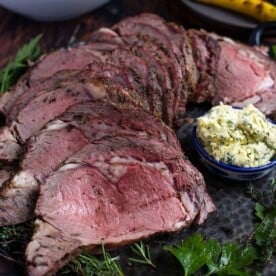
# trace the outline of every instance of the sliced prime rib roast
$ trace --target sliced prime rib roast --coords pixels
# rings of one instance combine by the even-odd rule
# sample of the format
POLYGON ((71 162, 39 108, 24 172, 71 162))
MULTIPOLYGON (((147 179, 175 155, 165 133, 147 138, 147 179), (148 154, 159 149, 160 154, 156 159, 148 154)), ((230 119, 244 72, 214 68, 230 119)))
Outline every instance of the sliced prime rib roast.
POLYGON ((28 272, 33 275, 42 275, 54 272, 75 255, 79 249, 98 249, 103 242, 107 248, 115 248, 142 238, 146 238, 158 232, 180 230, 196 218, 201 222, 206 216, 209 211, 214 209, 209 197, 205 194, 203 178, 187 160, 183 159, 181 152, 174 147, 159 142, 154 139, 144 140, 133 137, 113 137, 108 139, 102 139, 88 145, 78 152, 67 159, 63 166, 49 176, 41 187, 40 195, 37 203, 36 212, 38 228, 26 251, 28 272), (60 240, 60 250, 51 246, 49 241, 55 239, 60 240), (197 183, 195 190, 193 183, 197 183))
POLYGON ((38 134, 32 137, 28 143, 25 155, 21 163, 20 169, 10 181, 6 181, 5 185, 3 185, 1 192, 0 211, 1 209, 0 222, 0 226, 16 224, 23 222, 33 218, 35 204, 39 190, 39 181, 40 181, 51 172, 57 168, 69 155, 75 152, 88 142, 86 138, 78 129, 72 128, 68 128, 62 124, 56 123, 38 133, 38 134))
POLYGON ((6 118, 7 127, 0 129, 0 163, 20 160, 20 166, 10 173, 2 170, 3 180, 0 196, 0 225, 24 221, 33 216, 34 206, 39 193, 39 198, 36 211, 37 219, 37 230, 26 252, 28 268, 33 275, 40 275, 55 271, 82 249, 97 249, 103 238, 107 246, 112 248, 161 232, 175 231, 190 224, 194 219, 201 224, 214 207, 206 192, 202 176, 182 154, 174 134, 149 112, 162 119, 170 126, 185 110, 188 101, 196 102, 209 101, 215 104, 220 101, 243 104, 253 100, 267 114, 275 113, 275 62, 270 61, 262 49, 255 49, 203 31, 185 30, 154 15, 143 14, 138 16, 127 18, 110 29, 104 27, 92 34, 87 44, 53 52, 43 57, 26 73, 12 90, 0 99, 0 110, 6 118), (113 233, 109 232, 116 222, 109 219, 111 215, 124 222, 113 233), (78 231, 71 222, 84 224, 84 231, 78 231), (252 76, 251 93, 244 88, 252 76), (116 105, 103 108, 102 100, 116 105), (89 220, 84 213, 88 210, 92 211, 89 220), (64 147, 59 146, 60 141, 64 141, 64 147), (88 235, 87 228, 94 230, 88 235), (156 219, 155 226, 149 223, 156 219), (234 57, 228 60, 227 55, 234 57), (103 222, 108 223, 105 229, 103 222), (58 242, 58 248, 53 246, 58 242), (118 196, 126 200, 121 201, 118 196))
POLYGON ((0 128, 0 161, 9 162, 19 158, 19 153, 23 150, 19 143, 23 141, 18 135, 17 130, 12 129, 17 125, 21 110, 31 101, 32 101, 46 89, 55 89, 59 81, 70 78, 76 71, 63 72, 64 69, 81 69, 91 62, 100 60, 99 55, 95 54, 97 51, 86 46, 64 49, 43 56, 32 69, 23 76, 12 90, 11 92, 4 94, 0 101, 0 112, 6 119, 6 124, 9 126, 0 128), (47 77, 51 76, 56 73, 54 80, 47 81, 47 77), (41 81, 45 79, 46 80, 41 84, 41 81))
POLYGON ((218 64, 218 73, 215 83, 217 91, 219 91, 212 100, 212 104, 218 104, 220 101, 238 106, 243 106, 250 103, 254 104, 258 108, 267 115, 271 115, 276 119, 276 62, 263 53, 262 49, 254 48, 234 41, 230 39, 220 37, 214 34, 211 35, 219 42, 221 49, 221 53, 218 64), (230 85, 229 79, 240 80, 234 82, 230 85))
POLYGON ((19 158, 22 148, 20 144, 18 142, 16 138, 10 129, 6 127, 1 127, 0 130, 0 165, 1 163, 2 162, 9 163, 19 158))
MULTIPOLYGON (((30 74, 30 79, 28 85, 30 88, 27 93, 16 94, 17 90, 15 88, 13 104, 8 113, 7 124, 11 124, 9 131, 15 135, 15 140, 19 140, 21 144, 28 138, 28 135, 21 137, 20 132, 18 135, 18 122, 25 120, 21 113, 26 114, 25 109, 29 110, 32 102, 37 107, 37 98, 45 93, 45 88, 49 94, 53 91, 48 91, 60 86, 60 82, 67 80, 73 82, 75 71, 56 73, 50 80, 40 81, 48 77, 51 71, 55 73, 55 69, 51 69, 55 58, 59 57, 60 61, 64 66, 59 69, 70 68, 74 68, 74 63, 64 62, 66 54, 69 55, 72 50, 74 56, 80 57, 80 61, 75 65, 75 69, 85 65, 88 61, 93 62, 95 64, 89 65, 91 73, 85 76, 89 79, 100 74, 115 79, 114 74, 117 69, 118 73, 116 79, 122 78, 119 83, 134 90, 130 93, 140 102, 142 107, 157 116, 161 116, 165 114, 163 119, 168 122, 172 122, 174 114, 173 110, 173 103, 169 103, 171 92, 170 86, 162 74, 165 67, 159 69, 158 73, 161 72, 160 76, 154 72, 151 66, 149 82, 143 83, 145 75, 147 75, 147 70, 145 60, 126 49, 117 49, 113 52, 109 49, 104 49, 112 52, 109 56, 106 52, 105 54, 108 63, 122 64, 123 56, 128 54, 128 58, 124 60, 129 62, 125 64, 125 68, 110 68, 112 65, 104 64, 99 66, 95 63, 100 55, 102 61, 104 58, 104 54, 99 51, 98 42, 94 42, 89 47, 94 48, 89 51, 87 46, 84 46, 85 53, 83 58, 80 53, 81 46, 69 51, 54 52, 49 55, 44 57, 33 69, 30 74), (162 102, 162 97, 166 98, 164 104, 162 102), (86 51, 90 56, 86 58, 86 51), (45 74, 43 68, 49 68, 47 69, 45 74), (162 88, 166 89, 163 95, 162 88), (171 110, 167 116, 167 110, 171 110), (126 73, 122 72, 127 69, 126 73), (133 66, 136 65, 136 70, 133 66), (156 78, 151 77, 156 75, 156 78)), ((0 159, 4 161, 8 161, 16 159, 19 145, 15 145, 16 149, 12 151, 7 148, 0 150, 0 159)), ((0 139, 6 141, 5 132, 0 139)), ((20 88, 21 93, 24 90, 21 85, 15 86, 20 88)), ((76 81, 84 81, 78 76, 76 81)), ((136 51, 141 53, 141 49, 136 49, 136 51)), ((169 59, 165 59, 166 62, 170 62, 169 59)))
MULTIPOLYGON (((126 19, 126 23, 124 20, 115 26, 114 25, 114 30, 118 32, 124 40, 126 44, 127 43, 131 45, 134 44, 144 45, 146 43, 147 47, 151 49, 152 54, 156 56, 159 60, 163 62, 162 65, 168 70, 172 85, 172 90, 163 91, 163 95, 165 108, 167 114, 165 120, 169 125, 172 125, 175 113, 175 109, 177 111, 180 92, 182 85, 183 76, 180 64, 176 57, 174 51, 177 52, 177 47, 171 39, 156 28, 150 25, 139 22, 133 21, 126 19)), ((134 17, 130 19, 137 19, 134 17)))
POLYGON ((221 102, 241 107, 251 103, 258 107, 262 112, 275 118, 276 114, 276 64, 265 52, 263 48, 251 47, 241 43, 236 42, 228 38, 222 37, 212 33, 208 33, 202 30, 188 30, 187 33, 191 39, 193 44, 194 56, 198 67, 202 67, 198 70, 203 74, 201 76, 203 84, 198 83, 198 87, 193 95, 191 100, 198 102, 208 101, 215 105, 221 102))
POLYGON ((217 41, 211 36, 209 34, 202 31, 188 30, 186 35, 189 37, 192 47, 192 55, 194 60, 196 64, 198 74, 196 86, 195 87, 189 98, 190 101, 201 102, 211 101, 214 97, 216 93, 215 81, 217 74, 218 67, 217 65, 221 50, 217 41))
POLYGON ((179 146, 172 132, 156 118, 151 116, 148 118, 146 113, 134 111, 127 109, 119 109, 109 104, 94 102, 78 103, 67 109, 65 113, 51 122, 35 136, 31 137, 26 146, 26 151, 21 162, 20 169, 10 182, 5 185, 1 192, 0 210, 4 211, 0 214, 0 225, 8 225, 23 222, 33 217, 36 197, 32 194, 37 194, 39 190, 39 185, 49 173, 58 168, 66 158, 86 145, 88 141, 93 142, 103 139, 105 137, 134 137, 143 140, 147 140, 153 137, 161 143, 166 144, 179 150, 179 146), (21 206, 20 213, 14 206, 21 206), (24 193, 21 193, 22 188, 24 188, 24 193))
MULTIPOLYGON (((132 214, 130 223, 118 230, 115 237, 107 237, 114 224, 114 214, 105 209, 103 211, 109 218, 105 223, 107 230, 103 237, 98 238, 101 222, 97 222, 97 235, 92 239, 86 236, 86 242, 82 242, 81 234, 79 239, 72 238, 71 234, 52 224, 51 218, 55 218, 47 211, 47 216, 37 215, 42 228, 50 228, 50 232, 43 233, 38 228, 33 240, 27 250, 28 272, 33 275, 41 275, 55 271, 62 266, 78 252, 86 247, 97 247, 106 239, 107 245, 117 247, 162 231, 176 231, 186 226, 196 218, 199 223, 203 222, 209 212, 214 211, 214 206, 206 193, 204 181, 200 173, 184 158, 179 145, 173 132, 158 119, 140 110, 126 110, 103 103, 94 102, 75 105, 54 121, 48 124, 46 128, 30 139, 21 166, 22 170, 14 177, 12 183, 13 187, 7 190, 9 198, 2 198, 0 208, 5 214, 7 220, 32 218, 30 208, 36 200, 35 196, 38 192, 38 180, 42 186, 50 187, 48 183, 53 183, 52 178, 61 176, 71 180, 71 184, 83 195, 87 192, 88 201, 81 204, 93 209, 97 205, 99 211, 103 208, 108 208, 107 203, 114 200, 113 206, 118 212, 117 217, 124 221, 132 214), (98 203, 92 200, 93 196, 90 191, 101 194, 100 188, 106 191, 108 198, 104 197, 100 198, 98 203), (56 247, 51 248, 61 248, 58 252, 51 251, 47 240, 55 239, 56 247), (152 223, 151 215, 157 211, 159 217, 152 223), (72 242, 75 248, 68 248, 66 240, 72 242), (143 222, 144 215, 148 215, 148 220, 143 222), (14 206, 21 206, 20 210, 14 210, 14 206), (82 186, 88 184, 83 192, 81 192, 82 186), (80 177, 85 172, 85 181, 80 177), (121 184, 116 188, 116 182, 121 184), (143 200, 139 200, 138 193, 143 200), (144 211, 139 214, 140 208, 144 211), (174 215, 170 214, 174 209, 174 215)), ((51 202, 41 188, 39 200, 51 202)), ((90 213, 91 222, 100 213, 96 212, 93 217, 90 213)), ((84 222, 82 216, 76 214, 81 220, 78 225, 84 222)), ((55 202, 51 207, 59 209, 55 202)), ((68 196, 62 192, 64 200, 68 196)), ((56 185, 60 186, 62 182, 58 181, 56 185)), ((71 219, 72 224, 77 222, 71 219)), ((68 185, 69 190, 75 194, 68 185)), ((86 229, 82 235, 86 235, 86 229)))
POLYGON ((13 161, 19 159, 24 148, 24 145, 27 139, 33 135, 43 127, 45 123, 46 123, 65 111, 70 106, 78 102, 89 100, 95 97, 90 93, 91 89, 80 87, 69 88, 63 89, 58 89, 51 91, 47 91, 47 93, 39 95, 31 100, 18 114, 16 120, 12 121, 10 127, 2 127, 1 139, 6 139, 7 137, 14 140, 9 140, 10 147, 3 146, 0 151, 0 159, 2 162, 7 161, 13 161))
POLYGON ((47 78, 51 76, 55 73, 62 70, 67 69, 82 69, 86 65, 95 60, 96 57, 93 50, 89 47, 82 45, 82 46, 71 48, 58 50, 46 55, 41 56, 41 57, 33 68, 24 75, 20 79, 15 87, 9 93, 5 93, 0 102, 0 111, 4 116, 8 116, 10 110, 13 106, 16 99, 22 94, 30 88, 37 82, 47 78))
POLYGON ((109 43, 104 44, 95 42, 88 45, 75 46, 77 47, 62 49, 43 56, 38 61, 36 65, 31 68, 19 81, 17 85, 8 93, 4 94, 0 102, 0 111, 3 116, 7 117, 8 120, 12 120, 14 116, 10 114, 13 110, 18 110, 18 102, 23 102, 21 98, 25 99, 27 97, 23 94, 30 94, 27 99, 31 99, 35 94, 43 89, 54 89, 54 85, 58 87, 58 82, 63 80, 72 78, 71 74, 74 74, 85 68, 89 64, 98 61, 105 61, 105 54, 114 50, 116 46, 109 43), (54 75, 54 80, 51 79, 54 75))
MULTIPOLYGON (((171 23, 165 21, 156 15, 148 14, 140 14, 142 15, 128 18, 113 27, 113 30, 107 28, 103 28, 91 35, 88 45, 82 45, 72 48, 57 51, 43 57, 33 69, 19 81, 18 85, 13 89, 11 93, 7 93, 1 98, 0 105, 0 109, 6 116, 17 95, 20 94, 43 78, 47 77, 60 70, 65 69, 76 69, 80 70, 86 65, 96 58, 102 59, 102 53, 111 52, 121 47, 125 47, 129 44, 140 42, 143 46, 150 40, 156 47, 160 46, 163 50, 167 52, 174 64, 172 68, 174 71, 175 90, 168 94, 175 94, 174 100, 170 97, 166 100, 174 102, 174 110, 172 114, 184 112, 188 96, 193 100, 202 102, 207 100, 216 103, 221 100, 229 101, 227 103, 235 103, 244 104, 248 101, 255 102, 267 114, 271 114, 275 108, 270 104, 275 96, 274 90, 270 87, 269 92, 263 93, 264 89, 258 89, 263 86, 261 78, 256 78, 256 74, 249 72, 254 79, 257 86, 252 87, 250 96, 247 92, 235 93, 233 99, 226 96, 231 92, 226 92, 221 88, 232 82, 235 87, 243 86, 245 81, 240 74, 232 75, 223 70, 220 78, 216 73, 220 67, 225 65, 223 60, 229 54, 232 56, 231 63, 232 68, 250 67, 249 61, 251 57, 255 57, 251 61, 252 68, 257 67, 261 64, 263 64, 259 70, 261 74, 266 74, 270 70, 273 80, 275 80, 275 63, 267 58, 263 50, 255 49, 236 42, 225 39, 214 34, 207 33, 202 30, 198 31, 192 30, 186 31, 182 28, 171 23), (239 55, 232 54, 236 51, 237 53, 244 52, 245 61, 238 63, 239 55), (73 61, 78 56, 78 62, 73 61), (216 84, 214 89, 212 79, 216 84), (237 50, 243 48, 242 52, 237 50), (216 95, 215 100, 211 99, 216 95), (229 51, 229 46, 233 49, 229 51), (70 59, 71 55, 75 58, 70 59)), ((155 56, 155 48, 147 47, 155 56)))
POLYGON ((167 66, 172 70, 171 74, 173 86, 173 92, 175 95, 173 103, 173 111, 174 109, 173 117, 177 117, 185 112, 188 96, 194 89, 197 77, 195 63, 192 57, 191 43, 189 42, 185 31, 182 27, 172 23, 167 22, 158 16, 153 14, 143 14, 123 20, 112 28, 117 31, 127 43, 145 43, 150 40, 155 43, 155 46, 159 45, 166 53, 173 64, 171 67, 168 62, 167 66))
MULTIPOLYGON (((112 73, 113 78, 107 78, 102 70, 104 65, 101 65, 96 73, 95 66, 93 71, 89 70, 89 75, 81 73, 79 79, 79 83, 74 81, 65 81, 61 88, 50 90, 42 90, 33 98, 26 103, 11 122, 9 127, 4 127, 1 129, 3 134, 0 138, 5 144, 8 139, 10 146, 10 148, 3 146, 0 150, 0 160, 4 161, 15 160, 20 157, 19 153, 25 148, 19 145, 24 145, 25 141, 43 127, 48 122, 64 112, 69 107, 79 102, 83 102, 89 100, 101 100, 115 103, 120 106, 133 107, 142 107, 146 108, 147 105, 140 101, 133 91, 128 88, 127 85, 123 86, 114 78, 116 71, 109 68, 108 75, 112 73), (102 75, 100 80, 93 78, 97 72, 102 75)), ((117 78, 121 78, 120 71, 117 78)))

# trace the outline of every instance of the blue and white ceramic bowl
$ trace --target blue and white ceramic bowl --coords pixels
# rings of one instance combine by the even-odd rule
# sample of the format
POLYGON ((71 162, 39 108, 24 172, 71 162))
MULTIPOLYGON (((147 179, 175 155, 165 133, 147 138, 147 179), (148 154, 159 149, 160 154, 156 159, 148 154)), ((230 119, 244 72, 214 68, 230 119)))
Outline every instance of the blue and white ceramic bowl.
POLYGON ((207 169, 218 176, 236 181, 241 181, 256 180, 261 178, 265 176, 269 173, 276 168, 276 160, 274 159, 269 163, 263 166, 246 168, 248 167, 243 167, 232 165, 215 160, 212 156, 209 155, 201 144, 197 137, 196 132, 196 126, 194 126, 192 136, 194 145, 199 156, 200 160, 205 166, 207 169))

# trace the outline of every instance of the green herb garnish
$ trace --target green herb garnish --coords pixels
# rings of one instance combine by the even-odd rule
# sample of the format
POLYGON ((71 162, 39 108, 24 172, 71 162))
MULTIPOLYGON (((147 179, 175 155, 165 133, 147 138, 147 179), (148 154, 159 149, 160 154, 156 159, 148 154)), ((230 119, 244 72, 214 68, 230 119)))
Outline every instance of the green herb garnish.
POLYGON ((139 258, 127 258, 132 262, 139 263, 148 265, 154 268, 156 268, 155 264, 152 262, 150 253, 149 246, 144 244, 141 240, 139 243, 135 243, 135 244, 131 246, 131 250, 138 256, 141 258, 137 259, 139 258))
POLYGON ((253 233, 249 237, 246 245, 240 245, 235 241, 221 245, 216 239, 204 240, 200 233, 196 233, 190 236, 179 245, 171 246, 165 246, 164 249, 172 253, 179 261, 183 267, 185 276, 192 275, 200 270, 204 271, 204 275, 252 275, 252 270, 250 273, 250 267, 253 265, 255 269, 261 271, 271 260, 276 253, 276 179, 271 180, 271 190, 269 189, 272 195, 272 199, 270 204, 265 204, 264 194, 257 192, 253 185, 249 185, 248 193, 252 199, 256 200, 254 211, 255 220, 253 233))
POLYGON ((271 185, 272 199, 271 204, 265 204, 263 194, 256 194, 253 190, 253 194, 259 199, 255 206, 255 216, 254 231, 248 240, 253 243, 257 250, 260 261, 261 266, 263 267, 271 261, 273 254, 275 257, 276 251, 276 179, 271 180, 271 185))
POLYGON ((191 275, 201 269, 205 269, 205 275, 250 275, 246 268, 253 263, 256 258, 256 254, 254 248, 250 246, 243 247, 239 246, 237 242, 232 242, 221 245, 216 239, 204 240, 200 233, 194 233, 179 245, 175 246, 165 246, 164 249, 172 253, 180 262, 183 267, 185 276, 191 275))
POLYGON ((38 35, 20 48, 17 53, 14 59, 15 60, 10 61, 0 72, 0 95, 2 94, 10 88, 18 79, 21 74, 25 71, 28 66, 28 62, 36 60, 37 58, 40 54, 40 49, 38 44, 40 40, 42 35, 38 35))
POLYGON ((72 272, 76 275, 103 276, 123 276, 124 274, 121 267, 119 263, 119 256, 113 257, 104 249, 104 245, 102 245, 102 258, 87 254, 81 254, 74 260, 62 269, 61 274, 71 274, 72 272))
POLYGON ((4 226, 0 227, 0 255, 1 257, 14 262, 22 266, 24 265, 24 254, 25 248, 31 237, 31 234, 33 230, 33 221, 29 221, 27 222, 10 226, 4 226))

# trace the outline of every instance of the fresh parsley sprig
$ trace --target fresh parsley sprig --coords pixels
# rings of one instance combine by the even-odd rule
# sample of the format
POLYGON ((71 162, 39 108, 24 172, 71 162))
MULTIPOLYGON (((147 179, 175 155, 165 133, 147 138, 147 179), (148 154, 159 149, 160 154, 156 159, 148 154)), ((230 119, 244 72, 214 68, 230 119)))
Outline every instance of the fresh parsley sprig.
POLYGON ((185 276, 189 276, 203 268, 206 275, 237 275, 244 276, 249 275, 248 266, 254 262, 257 258, 255 250, 252 246, 241 247, 237 242, 231 242, 221 245, 216 239, 204 240, 200 233, 196 232, 183 241, 180 245, 174 246, 165 246, 164 249, 172 253, 179 261, 183 267, 185 276))
POLYGON ((40 53, 40 51, 39 42, 42 36, 41 34, 40 34, 21 47, 18 51, 14 59, 7 64, 1 71, 0 69, 0 95, 2 94, 10 88, 18 79, 21 74, 25 71, 28 66, 28 62, 34 61, 39 57, 40 53))
POLYGON ((276 178, 271 181, 271 187, 270 191, 272 199, 270 204, 265 204, 264 194, 257 192, 253 185, 249 185, 248 193, 252 199, 256 201, 254 212, 255 218, 254 229, 252 233, 249 237, 246 245, 240 245, 235 241, 221 245, 216 239, 204 240, 200 233, 195 233, 182 242, 180 245, 170 246, 165 246, 164 249, 172 253, 179 261, 183 267, 185 276, 188 276, 203 269, 206 275, 251 275, 250 270, 251 264, 260 271, 268 264, 276 253, 276 178))
POLYGON ((272 257, 276 255, 276 179, 272 179, 270 185, 269 191, 272 196, 271 204, 265 204, 262 194, 258 194, 257 192, 253 190, 253 194, 255 198, 258 198, 258 202, 256 202, 254 211, 255 211, 254 231, 253 232, 249 239, 249 242, 253 243, 258 253, 258 256, 260 260, 261 267, 263 267, 268 263, 269 263, 272 257))

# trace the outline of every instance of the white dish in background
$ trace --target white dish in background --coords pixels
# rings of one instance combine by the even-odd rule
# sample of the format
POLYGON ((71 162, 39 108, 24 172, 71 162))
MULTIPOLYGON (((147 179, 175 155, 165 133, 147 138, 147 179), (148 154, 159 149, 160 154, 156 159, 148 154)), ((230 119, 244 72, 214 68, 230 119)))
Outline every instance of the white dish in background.
POLYGON ((181 1, 184 5, 188 7, 196 13, 203 16, 208 19, 234 27, 239 27, 243 28, 252 29, 256 27, 258 23, 255 21, 241 15, 234 13, 233 12, 211 6, 206 5, 195 2, 195 0, 181 0, 181 1))
POLYGON ((102 5, 108 2, 110 0, 0 0, 0 5, 14 12, 31 18, 40 21, 54 21, 70 19, 78 16, 97 8, 102 5))

